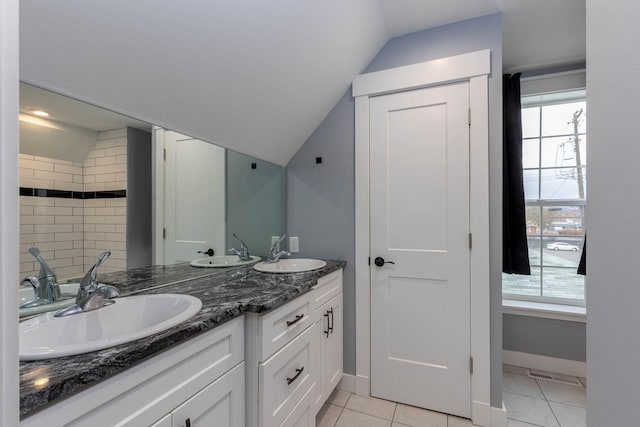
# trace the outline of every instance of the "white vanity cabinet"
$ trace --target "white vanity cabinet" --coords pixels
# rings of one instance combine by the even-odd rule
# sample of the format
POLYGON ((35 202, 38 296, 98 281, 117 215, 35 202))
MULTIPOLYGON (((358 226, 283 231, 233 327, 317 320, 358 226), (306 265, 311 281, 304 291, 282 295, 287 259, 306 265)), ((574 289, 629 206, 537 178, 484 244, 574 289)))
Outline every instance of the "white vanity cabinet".
POLYGON ((246 383, 246 426, 254 427, 314 426, 317 412, 342 377, 342 269, 320 278, 311 291, 264 315, 249 314, 245 315, 246 383), (334 329, 327 334, 322 333, 328 328, 334 329))
POLYGON ((244 318, 239 317, 163 352, 86 390, 61 401, 21 421, 21 427, 61 426, 146 426, 167 427, 225 426, 244 427, 244 382, 244 318))

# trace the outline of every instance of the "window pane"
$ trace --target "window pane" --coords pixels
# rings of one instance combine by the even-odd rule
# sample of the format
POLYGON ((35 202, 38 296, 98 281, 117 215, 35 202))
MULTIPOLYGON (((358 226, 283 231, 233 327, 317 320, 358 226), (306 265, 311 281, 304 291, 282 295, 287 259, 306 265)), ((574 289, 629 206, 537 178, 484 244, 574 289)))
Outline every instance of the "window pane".
POLYGON ((530 266, 532 271, 536 267, 541 266, 542 261, 541 257, 542 253, 541 251, 542 247, 542 241, 540 237, 527 237, 528 245, 528 250, 530 266))
POLYGON ((542 106, 542 136, 563 135, 571 135, 575 134, 574 117, 577 123, 577 129, 578 133, 586 133, 586 116, 585 118, 586 105, 585 101, 571 103, 542 106))
POLYGON ((584 166, 586 157, 586 137, 580 134, 579 139, 579 146, 575 145, 575 137, 554 137, 542 139, 541 156, 542 167, 569 167, 584 166), (580 162, 577 161, 578 150, 580 155, 580 162))
POLYGON ((510 274, 503 274, 503 293, 508 294, 535 296, 541 296, 541 273, 539 268, 532 268, 530 276, 510 274))
POLYGON ((539 195, 539 169, 535 169, 533 170, 523 170, 523 181, 525 197, 526 200, 533 200, 538 199, 539 195))
POLYGON ((541 207, 535 206, 526 206, 526 213, 527 235, 529 237, 541 236, 541 207))
POLYGON ((584 199, 586 192, 586 182, 584 178, 586 172, 585 168, 556 168, 552 169, 541 169, 541 178, 540 199, 546 200, 561 199, 584 199), (578 181, 582 181, 582 185, 578 185, 578 181))
POLYGON ((548 297, 553 297, 577 299, 584 299, 585 294, 584 287, 584 276, 576 274, 576 268, 545 267, 543 271, 543 288, 542 295, 548 297))
POLYGON ((522 134, 523 138, 535 137, 539 137, 540 127, 540 107, 535 107, 531 108, 524 108, 521 110, 522 124, 522 134))
POLYGON ((539 168, 539 139, 535 138, 536 139, 524 139, 522 145, 522 156, 523 168, 539 168))

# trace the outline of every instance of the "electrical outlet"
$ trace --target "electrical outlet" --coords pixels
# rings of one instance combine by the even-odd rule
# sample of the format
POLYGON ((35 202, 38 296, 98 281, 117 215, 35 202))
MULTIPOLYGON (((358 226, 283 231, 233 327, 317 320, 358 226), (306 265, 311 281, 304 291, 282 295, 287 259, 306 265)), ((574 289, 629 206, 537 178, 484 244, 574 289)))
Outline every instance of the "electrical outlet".
POLYGON ((294 253, 298 253, 299 251, 299 240, 298 236, 291 236, 289 239, 289 252, 294 253))
MULTIPOLYGON (((272 246, 279 240, 281 236, 271 236, 271 246, 272 246)), ((275 249, 278 251, 280 250, 280 244, 277 245, 279 246, 275 249)))

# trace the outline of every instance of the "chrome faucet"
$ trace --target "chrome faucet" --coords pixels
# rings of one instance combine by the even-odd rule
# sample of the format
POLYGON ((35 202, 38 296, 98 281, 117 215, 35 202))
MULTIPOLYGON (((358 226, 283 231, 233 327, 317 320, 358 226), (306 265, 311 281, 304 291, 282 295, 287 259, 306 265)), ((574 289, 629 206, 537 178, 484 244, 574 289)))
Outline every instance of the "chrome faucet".
MULTIPOLYGON (((27 251, 34 256, 40 265, 40 270, 38 279, 40 286, 36 288, 36 297, 39 297, 38 293, 38 289, 40 289, 40 295, 49 295, 60 299, 60 293, 57 281, 57 277, 53 270, 46 263, 40 253, 39 247, 29 247, 27 251)), ((51 299, 55 301, 57 299, 51 299)))
POLYGON ((234 233, 232 235, 241 243, 240 250, 234 249, 236 248, 232 248, 227 252, 237 255, 240 259, 242 261, 247 261, 251 260, 251 257, 249 253, 247 245, 234 233))
POLYGON ((284 250, 277 252, 278 246, 285 238, 286 234, 281 237, 275 242, 271 246, 265 263, 277 263, 282 256, 291 256, 290 252, 284 251, 284 250))
POLYGON ((60 289, 57 283, 57 279, 56 275, 43 259, 37 247, 29 247, 28 252, 32 254, 40 264, 40 272, 38 277, 34 276, 28 276, 24 278, 21 284, 29 283, 33 287, 35 296, 30 300, 20 304, 19 308, 28 308, 48 304, 62 299, 60 289))
POLYGON ((49 304, 62 298, 59 286, 55 282, 52 286, 50 283, 45 284, 45 282, 41 281, 35 276, 27 276, 22 281, 21 285, 26 283, 31 284, 34 290, 35 296, 34 298, 24 302, 19 305, 19 308, 29 308, 49 304))
POLYGON ((54 317, 61 317, 94 310, 115 303, 112 298, 119 296, 119 292, 115 287, 107 285, 99 285, 97 281, 97 270, 100 265, 105 262, 111 253, 107 251, 99 255, 95 264, 89 270, 81 280, 76 298, 76 304, 55 313, 54 317))

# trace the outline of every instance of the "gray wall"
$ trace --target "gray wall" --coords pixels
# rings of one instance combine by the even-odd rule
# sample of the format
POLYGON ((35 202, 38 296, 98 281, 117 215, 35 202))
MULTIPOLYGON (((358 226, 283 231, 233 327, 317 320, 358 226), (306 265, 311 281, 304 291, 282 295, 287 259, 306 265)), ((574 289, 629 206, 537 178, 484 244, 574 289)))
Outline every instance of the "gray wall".
POLYGON ((134 128, 127 128, 127 223, 126 227, 127 235, 127 269, 152 265, 152 186, 151 161, 152 157, 151 144, 151 134, 134 128))
POLYGON ((586 323, 517 315, 504 314, 503 319, 503 349, 508 350, 522 352, 571 360, 586 362, 586 323))
MULTIPOLYGON (((355 374, 355 338, 354 247, 354 104, 349 89, 334 108, 287 165, 287 234, 300 236, 301 255, 308 256, 346 259, 349 264, 344 274, 345 326, 344 340, 346 373, 355 374), (324 162, 320 165, 314 165, 315 156, 323 156, 324 162)), ((501 186, 502 179, 501 158, 501 119, 502 17, 500 13, 419 32, 390 40, 367 67, 366 72, 375 71, 490 48, 492 56, 492 73, 489 84, 490 108, 490 128, 491 282, 491 405, 502 407, 502 365, 501 268, 501 186)))
POLYGON ((227 149, 226 154, 226 247, 239 249, 239 242, 232 236, 233 232, 246 243, 251 255, 266 256, 271 242, 271 236, 280 236, 283 232, 283 167, 227 149), (256 169, 251 168, 252 163, 256 163, 256 169))
POLYGON ((640 71, 640 38, 638 27, 640 4, 637 0, 622 0, 612 3, 593 0, 587 0, 587 87, 589 151, 588 225, 589 231, 587 291, 587 373, 588 379, 587 412, 588 426, 637 426, 640 397, 640 370, 637 365, 640 358, 640 264, 638 260, 638 243, 640 239, 640 191, 636 188, 640 180, 638 130, 640 87, 637 77, 640 71))

